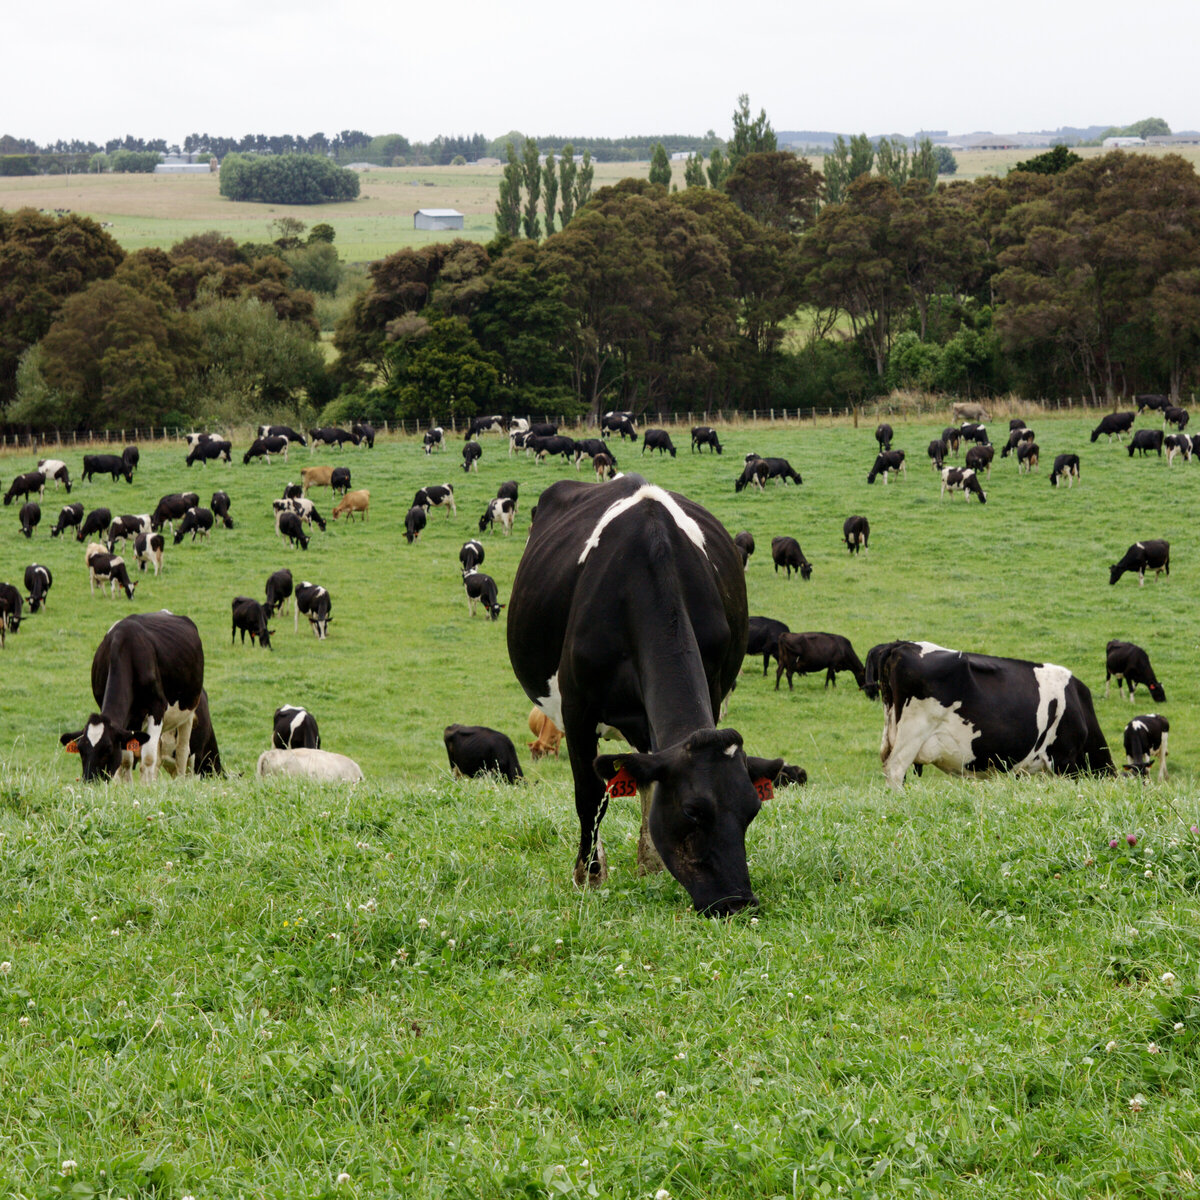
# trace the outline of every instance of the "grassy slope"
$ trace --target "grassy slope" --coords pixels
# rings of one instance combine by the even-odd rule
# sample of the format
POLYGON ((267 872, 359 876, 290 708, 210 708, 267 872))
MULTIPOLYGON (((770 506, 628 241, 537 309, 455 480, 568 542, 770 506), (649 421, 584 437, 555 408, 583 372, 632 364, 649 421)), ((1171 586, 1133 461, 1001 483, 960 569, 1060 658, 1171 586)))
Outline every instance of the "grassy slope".
MULTIPOLYGON (((844 680, 835 694, 811 676, 777 695, 753 668, 741 680, 728 717, 758 753, 784 753, 810 770, 810 787, 781 793, 750 829, 751 873, 764 910, 725 926, 693 917, 672 880, 634 875, 635 814, 614 808, 605 822, 614 875, 602 895, 577 895, 567 881, 576 833, 565 762, 530 770, 542 783, 523 791, 446 780, 439 729, 451 720, 495 725, 520 742, 527 703, 510 677, 501 624, 467 618, 455 555, 500 480, 522 480, 518 536, 487 538, 488 568, 506 600, 537 488, 565 471, 509 458, 491 437, 477 478, 457 471, 459 440, 431 463, 411 440, 344 455, 375 500, 367 527, 334 526, 304 555, 282 550, 270 530, 269 502, 301 464, 183 470, 181 450, 146 450, 136 483, 77 487, 83 502, 138 512, 178 486, 231 491, 237 528, 205 545, 169 547, 167 573, 143 581, 133 603, 89 598, 78 546, 18 536, 14 509, 0 510, 0 577, 14 581, 35 558, 56 572, 51 605, 8 643, 0 738, 8 763, 0 775, 0 957, 14 964, 1 983, 0 1125, 8 1142, 0 1166, 14 1195, 52 1194, 62 1158, 101 1193, 322 1195, 345 1170, 360 1195, 599 1195, 743 1196, 931 1193, 1001 1195, 1189 1194, 1185 1173, 1196 1166, 1195 845, 1184 828, 1194 817, 1197 695, 1190 642, 1174 632, 1196 585, 1186 537, 1200 467, 1130 461, 1121 447, 1087 443, 1086 420, 1036 420, 1041 447, 1083 453, 1083 486, 1061 493, 998 462, 985 506, 940 500, 922 451, 935 426, 900 427, 914 469, 903 483, 866 488, 870 429, 730 429, 725 456, 637 462, 651 478, 695 497, 760 543, 747 575, 752 611, 849 635, 860 650, 897 634, 1066 663, 1097 689, 1109 636, 1145 644, 1168 691, 1173 779, 1165 786, 1027 779, 961 783, 931 771, 896 797, 882 787, 877 754, 880 714, 844 680), (318 714, 326 746, 355 754, 371 781, 357 792, 227 781, 147 789, 82 789, 56 739, 91 709, 86 667, 100 635, 119 614, 165 606, 194 616, 204 637, 214 722, 228 765, 249 772, 278 702, 304 702, 318 714), (331 588, 336 619, 327 645, 279 620, 275 653, 227 645, 229 601, 284 563, 331 588), (1108 588, 1106 567, 1137 536, 1171 537, 1177 556, 1170 580, 1108 588), (743 451, 787 454, 805 477, 804 487, 736 497, 731 488, 743 451), (435 513, 420 546, 404 546, 400 521, 417 485, 448 479, 462 495, 456 520, 435 513), (816 568, 808 585, 772 573, 767 548, 775 533, 796 534, 816 568), (840 546, 841 520, 854 511, 872 519, 872 552, 852 560, 840 546), (1137 848, 1109 851, 1109 837, 1138 832, 1137 848)), ((1096 709, 1114 746, 1131 708, 1098 689, 1096 709)), ((3 481, 33 460, 0 457, 3 481)))

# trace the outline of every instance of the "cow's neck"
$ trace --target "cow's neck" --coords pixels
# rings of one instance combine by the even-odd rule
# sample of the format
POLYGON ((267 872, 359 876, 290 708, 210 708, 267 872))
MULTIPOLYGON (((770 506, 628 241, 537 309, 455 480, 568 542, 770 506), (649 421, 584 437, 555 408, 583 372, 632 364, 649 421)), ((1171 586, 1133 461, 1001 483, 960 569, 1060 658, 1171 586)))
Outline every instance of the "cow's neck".
POLYGON ((673 643, 673 639, 658 639, 639 655, 645 709, 654 748, 661 749, 678 743, 699 729, 712 729, 714 724, 708 685, 698 647, 689 635, 686 644, 673 643))

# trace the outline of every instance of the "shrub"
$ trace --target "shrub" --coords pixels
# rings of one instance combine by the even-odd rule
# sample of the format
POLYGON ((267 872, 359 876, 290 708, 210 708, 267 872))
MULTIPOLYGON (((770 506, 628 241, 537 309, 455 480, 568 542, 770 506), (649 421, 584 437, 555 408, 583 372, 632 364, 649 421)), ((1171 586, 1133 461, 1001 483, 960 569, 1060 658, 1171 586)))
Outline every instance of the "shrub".
POLYGON ((233 200, 285 204, 313 204, 354 199, 359 195, 359 178, 355 172, 339 167, 322 156, 291 154, 258 157, 231 153, 222 161, 220 169, 220 194, 233 200))

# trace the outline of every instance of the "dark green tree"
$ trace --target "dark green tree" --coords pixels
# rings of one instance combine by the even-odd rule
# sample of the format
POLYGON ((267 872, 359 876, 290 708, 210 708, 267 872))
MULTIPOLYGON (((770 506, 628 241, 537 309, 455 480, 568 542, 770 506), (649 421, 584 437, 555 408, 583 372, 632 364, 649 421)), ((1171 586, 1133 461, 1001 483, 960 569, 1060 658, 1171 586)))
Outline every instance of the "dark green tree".
POLYGON ((526 197, 524 206, 522 226, 524 237, 537 240, 540 236, 539 207, 542 175, 537 144, 533 138, 527 138, 524 145, 522 177, 526 197))
POLYGON ((1047 151, 1030 159, 1017 163, 1011 170, 1044 175, 1056 175, 1083 161, 1082 157, 1070 150, 1064 145, 1060 144, 1047 151))
POLYGON ((938 175, 951 176, 956 174, 958 169, 958 162, 950 148, 946 146, 933 146, 933 151, 936 161, 938 175))
POLYGON ((574 185, 574 208, 575 212, 587 204, 591 197, 595 170, 590 150, 585 149, 581 161, 578 165, 574 185))
POLYGON ((515 239, 520 237, 521 191, 521 165, 513 141, 507 143, 507 161, 502 174, 496 208, 496 228, 499 235, 515 239))
POLYGON ((909 179, 911 172, 908 145, 900 138, 881 138, 876 149, 876 163, 879 174, 896 188, 901 188, 909 179))
POLYGON ((729 172, 728 161, 719 147, 714 147, 709 157, 709 164, 707 170, 707 174, 710 187, 715 189, 721 187, 729 172))
POLYGON ((466 321, 457 317, 439 317, 431 320, 411 318, 388 346, 386 381, 379 390, 391 414, 398 419, 452 419, 474 415, 482 408, 491 410, 501 375, 495 357, 485 353, 471 333, 466 321))
POLYGON ((688 156, 685 165, 685 186, 689 188, 704 188, 706 183, 703 154, 698 151, 688 156))
POLYGON ((221 195, 233 200, 283 204, 314 204, 355 199, 359 194, 359 176, 353 171, 338 167, 328 159, 317 155, 284 154, 273 156, 256 156, 229 154, 221 163, 219 190, 221 195))
POLYGON ((575 210, 575 185, 578 166, 575 161, 573 144, 568 142, 563 145, 559 162, 559 179, 561 199, 560 215, 560 227, 565 229, 573 217, 575 210))
POLYGON ((936 186, 939 172, 939 164, 931 140, 927 137, 922 137, 912 154, 910 166, 910 178, 915 181, 922 181, 930 191, 936 186))
POLYGON ((757 118, 751 118, 748 93, 738 95, 737 107, 733 114, 733 133, 728 145, 728 160, 731 171, 748 154, 777 151, 777 139, 765 112, 762 108, 757 118))
POLYGON ((798 234, 814 220, 823 177, 805 160, 788 151, 756 152, 743 156, 724 182, 724 189, 738 207, 758 222, 791 234, 798 234))
POLYGON ((670 189, 672 174, 671 164, 663 143, 659 141, 655 146, 651 157, 649 169, 649 181, 670 189))
POLYGON ((332 244, 336 237, 336 231, 330 223, 321 222, 314 225, 310 231, 307 240, 309 244, 322 243, 332 244))
POLYGON ((559 183, 557 167, 553 153, 549 152, 546 157, 542 172, 542 187, 544 199, 544 218, 546 236, 552 235, 555 231, 555 221, 559 183))
POLYGON ((841 203, 845 195, 845 190, 850 180, 850 156, 849 147, 844 137, 839 133, 835 139, 832 150, 826 153, 823 160, 824 198, 826 202, 833 204, 841 203))

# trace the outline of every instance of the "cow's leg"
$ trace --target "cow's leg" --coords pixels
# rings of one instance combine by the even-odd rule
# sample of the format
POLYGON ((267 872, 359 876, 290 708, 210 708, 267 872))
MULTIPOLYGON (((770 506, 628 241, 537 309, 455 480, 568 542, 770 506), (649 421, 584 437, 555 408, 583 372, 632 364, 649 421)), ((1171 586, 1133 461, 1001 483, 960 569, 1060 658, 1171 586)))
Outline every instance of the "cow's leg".
POLYGON ((641 802, 642 818, 639 832, 637 862, 639 875, 659 873, 665 869, 665 865, 654 844, 648 828, 649 815, 653 802, 655 784, 641 789, 639 793, 641 802))
POLYGON ((190 737, 194 723, 195 715, 194 711, 186 711, 180 723, 175 730, 176 741, 174 758, 175 776, 181 778, 186 774, 190 755, 190 737))
POLYGON ((1158 777, 1161 782, 1167 780, 1167 752, 1168 734, 1164 732, 1161 737, 1160 745, 1158 749, 1159 767, 1159 773, 1158 777))
POLYGON ((573 879, 576 886, 602 887, 608 876, 607 859, 598 831, 607 808, 608 798, 605 784, 596 773, 593 764, 598 746, 596 723, 564 710, 564 728, 574 781, 576 811, 580 822, 580 841, 576 862, 573 869, 573 879))
POLYGON ((1109 698, 1109 694, 1111 678, 1111 671, 1106 674, 1106 684, 1104 696, 1106 700, 1109 698))

